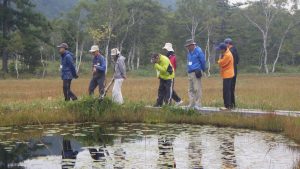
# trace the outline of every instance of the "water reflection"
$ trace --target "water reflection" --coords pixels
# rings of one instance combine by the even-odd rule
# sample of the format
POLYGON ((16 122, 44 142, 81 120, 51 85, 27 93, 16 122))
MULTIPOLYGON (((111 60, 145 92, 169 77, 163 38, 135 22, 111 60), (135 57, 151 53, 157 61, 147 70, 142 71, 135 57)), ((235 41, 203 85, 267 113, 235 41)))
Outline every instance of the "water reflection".
POLYGON ((194 131, 190 133, 189 145, 188 145, 189 163, 189 168, 196 169, 203 169, 202 162, 201 163, 202 155, 201 138, 200 132, 194 131))
POLYGON ((174 156, 173 148, 173 144, 174 138, 171 136, 173 135, 165 134, 167 135, 162 135, 162 133, 161 133, 158 138, 158 145, 159 153, 158 166, 161 168, 176 168, 176 162, 174 156))
POLYGON ((280 135, 254 131, 228 128, 219 128, 208 126, 176 125, 117 124, 119 125, 107 124, 90 124, 65 125, 51 125, 40 128, 36 126, 27 126, 12 128, 0 128, 0 168, 8 169, 17 168, 64 168, 111 168, 115 169, 132 168, 191 168, 195 169, 238 168, 244 169, 251 168, 268 168, 277 169, 281 168, 292 169, 300 158, 299 146, 280 135))
POLYGON ((78 152, 79 151, 73 151, 71 144, 71 141, 67 139, 63 139, 63 143, 61 144, 63 144, 62 157, 62 169, 66 169, 73 168, 75 165, 76 159, 78 152))
POLYGON ((222 156, 222 168, 230 169, 234 169, 237 167, 235 154, 234 141, 235 134, 229 129, 228 130, 221 134, 220 134, 218 139, 220 140, 221 144, 219 148, 222 156))

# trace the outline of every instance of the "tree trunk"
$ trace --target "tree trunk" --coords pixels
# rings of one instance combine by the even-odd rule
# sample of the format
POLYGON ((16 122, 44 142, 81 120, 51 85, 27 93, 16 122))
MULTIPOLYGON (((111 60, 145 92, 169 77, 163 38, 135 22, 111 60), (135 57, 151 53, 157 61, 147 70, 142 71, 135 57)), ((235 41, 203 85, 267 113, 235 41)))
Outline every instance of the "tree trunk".
POLYGON ((128 52, 127 64, 128 70, 131 70, 131 66, 130 66, 132 55, 132 51, 133 47, 131 47, 129 53, 128 52))
POLYGON ((133 49, 132 52, 132 56, 130 66, 131 66, 131 70, 135 70, 134 62, 136 49, 136 43, 134 39, 133 49))
MULTIPOLYGON (((80 49, 79 60, 76 66, 77 66, 77 70, 76 68, 78 74, 79 72, 82 61, 82 57, 83 53, 84 42, 82 42, 80 49)), ((76 60, 77 60, 77 59, 76 58, 76 60)))
POLYGON ((205 54, 208 65, 207 72, 208 78, 211 74, 210 73, 211 66, 210 61, 210 31, 211 31, 209 27, 207 30, 207 42, 205 50, 205 54))
POLYGON ((284 33, 281 39, 280 44, 278 49, 276 58, 273 63, 272 72, 273 73, 274 73, 276 69, 276 65, 279 59, 281 50, 287 35, 292 28, 300 23, 300 21, 298 21, 298 23, 297 21, 294 25, 293 22, 290 23, 284 33))
POLYGON ((18 54, 14 54, 15 56, 15 68, 17 77, 15 78, 19 79, 19 75, 18 66, 18 62, 19 58, 18 54))
POLYGON ((266 32, 263 36, 263 40, 264 54, 264 60, 263 64, 265 71, 266 74, 269 74, 269 69, 267 64, 268 60, 268 55, 267 44, 268 32, 266 32))
POLYGON ((138 71, 140 64, 140 48, 138 48, 137 51, 137 61, 136 68, 138 71))
POLYGON ((43 49, 40 49, 40 59, 43 69, 42 78, 46 77, 45 76, 45 63, 43 57, 43 49))

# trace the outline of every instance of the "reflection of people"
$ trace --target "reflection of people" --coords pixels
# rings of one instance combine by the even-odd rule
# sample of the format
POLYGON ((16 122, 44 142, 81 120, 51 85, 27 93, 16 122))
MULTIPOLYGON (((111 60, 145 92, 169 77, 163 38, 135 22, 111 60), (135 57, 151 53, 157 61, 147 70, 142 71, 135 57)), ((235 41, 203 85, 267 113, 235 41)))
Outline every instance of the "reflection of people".
POLYGON ((126 72, 125 57, 121 55, 119 50, 116 48, 115 48, 111 50, 111 53, 112 59, 114 63, 114 85, 112 91, 112 100, 117 103, 119 104, 123 104, 124 102, 121 89, 122 89, 122 84, 124 80, 125 78, 126 80, 126 72))
POLYGON ((158 163, 161 169, 162 168, 176 168, 176 164, 173 149, 173 140, 170 136, 164 135, 160 135, 158 139, 159 157, 158 163))
POLYGON ((103 147, 99 147, 99 149, 93 148, 89 148, 89 152, 91 156, 94 161, 92 162, 94 162, 93 165, 101 167, 105 167, 106 163, 106 155, 105 148, 103 147))
POLYGON ((75 94, 71 91, 71 85, 72 79, 77 78, 78 78, 73 59, 73 55, 72 53, 68 51, 68 45, 65 43, 63 43, 58 46, 59 52, 61 56, 61 64, 60 68, 61 72, 61 77, 63 81, 63 91, 65 99, 65 101, 70 101, 70 99, 75 100, 77 100, 77 98, 75 94))
POLYGON ((196 45, 196 44, 193 39, 189 39, 188 41, 187 39, 185 46, 188 50, 187 59, 187 66, 189 85, 189 97, 190 101, 189 108, 191 108, 200 109, 202 106, 201 102, 202 92, 201 77, 202 79, 202 71, 205 71, 206 62, 205 60, 205 56, 200 47, 196 45))
POLYGON ((78 151, 73 151, 73 149, 72 149, 70 140, 64 139, 63 138, 63 142, 62 159, 63 159, 62 163, 62 167, 63 169, 67 168, 71 168, 75 166, 76 156, 77 158, 78 151))
POLYGON ((194 134, 190 136, 190 139, 188 147, 188 152, 190 164, 189 168, 198 169, 203 169, 202 162, 201 163, 202 156, 202 152, 200 142, 201 144, 201 140, 199 140, 199 138, 197 134, 194 134))
POLYGON ((155 107, 161 107, 163 104, 164 101, 166 105, 170 104, 170 102, 172 98, 172 83, 174 76, 174 70, 170 62, 169 58, 166 57, 166 56, 156 53, 155 53, 151 55, 151 63, 153 63, 155 68, 157 72, 157 75, 160 81, 159 85, 157 102, 156 103, 154 106, 155 107))
POLYGON ((93 74, 92 78, 90 82, 89 89, 89 93, 91 96, 98 85, 100 96, 104 93, 104 91, 105 83, 104 85, 105 79, 106 65, 106 61, 105 57, 101 55, 99 51, 99 47, 97 45, 93 45, 95 46, 92 46, 90 51, 88 51, 92 54, 93 58, 93 64, 92 68, 93 74))
POLYGON ((234 134, 225 134, 221 136, 223 137, 221 138, 220 139, 221 143, 220 148, 222 156, 222 165, 225 167, 223 168, 233 169, 237 167, 235 154, 234 147, 234 134))
POLYGON ((119 148, 115 150, 114 153, 114 157, 115 161, 114 165, 114 169, 121 169, 125 168, 126 153, 124 149, 123 148, 119 148))
MULTIPOLYGON (((176 70, 177 65, 176 56, 174 50, 171 43, 166 43, 164 47, 162 48, 165 49, 167 53, 166 54, 167 57, 169 58, 172 65, 174 69, 174 73, 176 70)), ((175 78, 174 76, 173 83, 172 89, 173 87, 172 95, 172 99, 176 102, 176 106, 178 106, 183 103, 182 99, 178 96, 174 89, 175 78)))
POLYGON ((234 63, 232 54, 229 49, 225 43, 222 43, 218 46, 217 51, 218 49, 221 53, 219 57, 218 63, 220 67, 221 77, 222 75, 223 81, 223 93, 224 107, 226 108, 221 108, 221 110, 228 110, 232 109, 233 105, 232 104, 232 82, 234 75, 234 63))

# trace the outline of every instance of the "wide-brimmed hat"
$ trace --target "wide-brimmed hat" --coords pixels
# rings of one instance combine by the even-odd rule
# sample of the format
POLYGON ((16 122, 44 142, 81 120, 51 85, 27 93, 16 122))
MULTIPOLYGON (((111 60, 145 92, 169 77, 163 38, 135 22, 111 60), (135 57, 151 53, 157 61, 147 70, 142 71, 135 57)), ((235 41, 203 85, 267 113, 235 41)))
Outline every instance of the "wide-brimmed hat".
POLYGON ((115 56, 120 54, 120 50, 119 52, 118 48, 115 48, 111 49, 111 56, 115 56))
POLYGON ((67 43, 61 43, 61 44, 56 47, 59 48, 63 48, 68 49, 69 48, 67 43))
POLYGON ((170 51, 173 52, 174 52, 174 50, 171 43, 165 43, 164 47, 161 49, 164 49, 170 52, 170 51))
POLYGON ((188 39, 187 41, 186 39, 185 47, 192 45, 195 45, 196 44, 194 40, 192 39, 188 39))
POLYGON ((97 45, 93 45, 89 51, 89 52, 93 53, 94 52, 99 51, 99 46, 97 45))

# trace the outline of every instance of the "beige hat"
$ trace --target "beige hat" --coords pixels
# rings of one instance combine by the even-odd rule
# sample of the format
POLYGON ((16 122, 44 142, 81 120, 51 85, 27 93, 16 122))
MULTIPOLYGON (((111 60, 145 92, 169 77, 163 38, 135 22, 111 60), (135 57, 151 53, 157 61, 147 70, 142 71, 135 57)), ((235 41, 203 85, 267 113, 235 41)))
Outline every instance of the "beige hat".
POLYGON ((161 49, 167 49, 165 50, 170 51, 174 52, 174 48, 173 50, 172 45, 171 43, 165 43, 165 46, 161 49))
POLYGON ((188 39, 187 41, 186 39, 185 47, 192 45, 196 45, 195 41, 192 39, 188 39))
POLYGON ((61 43, 61 44, 56 47, 59 48, 63 48, 68 49, 69 48, 67 43, 61 43))
POLYGON ((118 49, 119 48, 114 48, 112 49, 111 50, 111 56, 115 56, 121 53, 120 52, 118 49))
POLYGON ((99 46, 97 45, 93 45, 89 51, 89 52, 93 53, 94 52, 99 51, 99 46))

